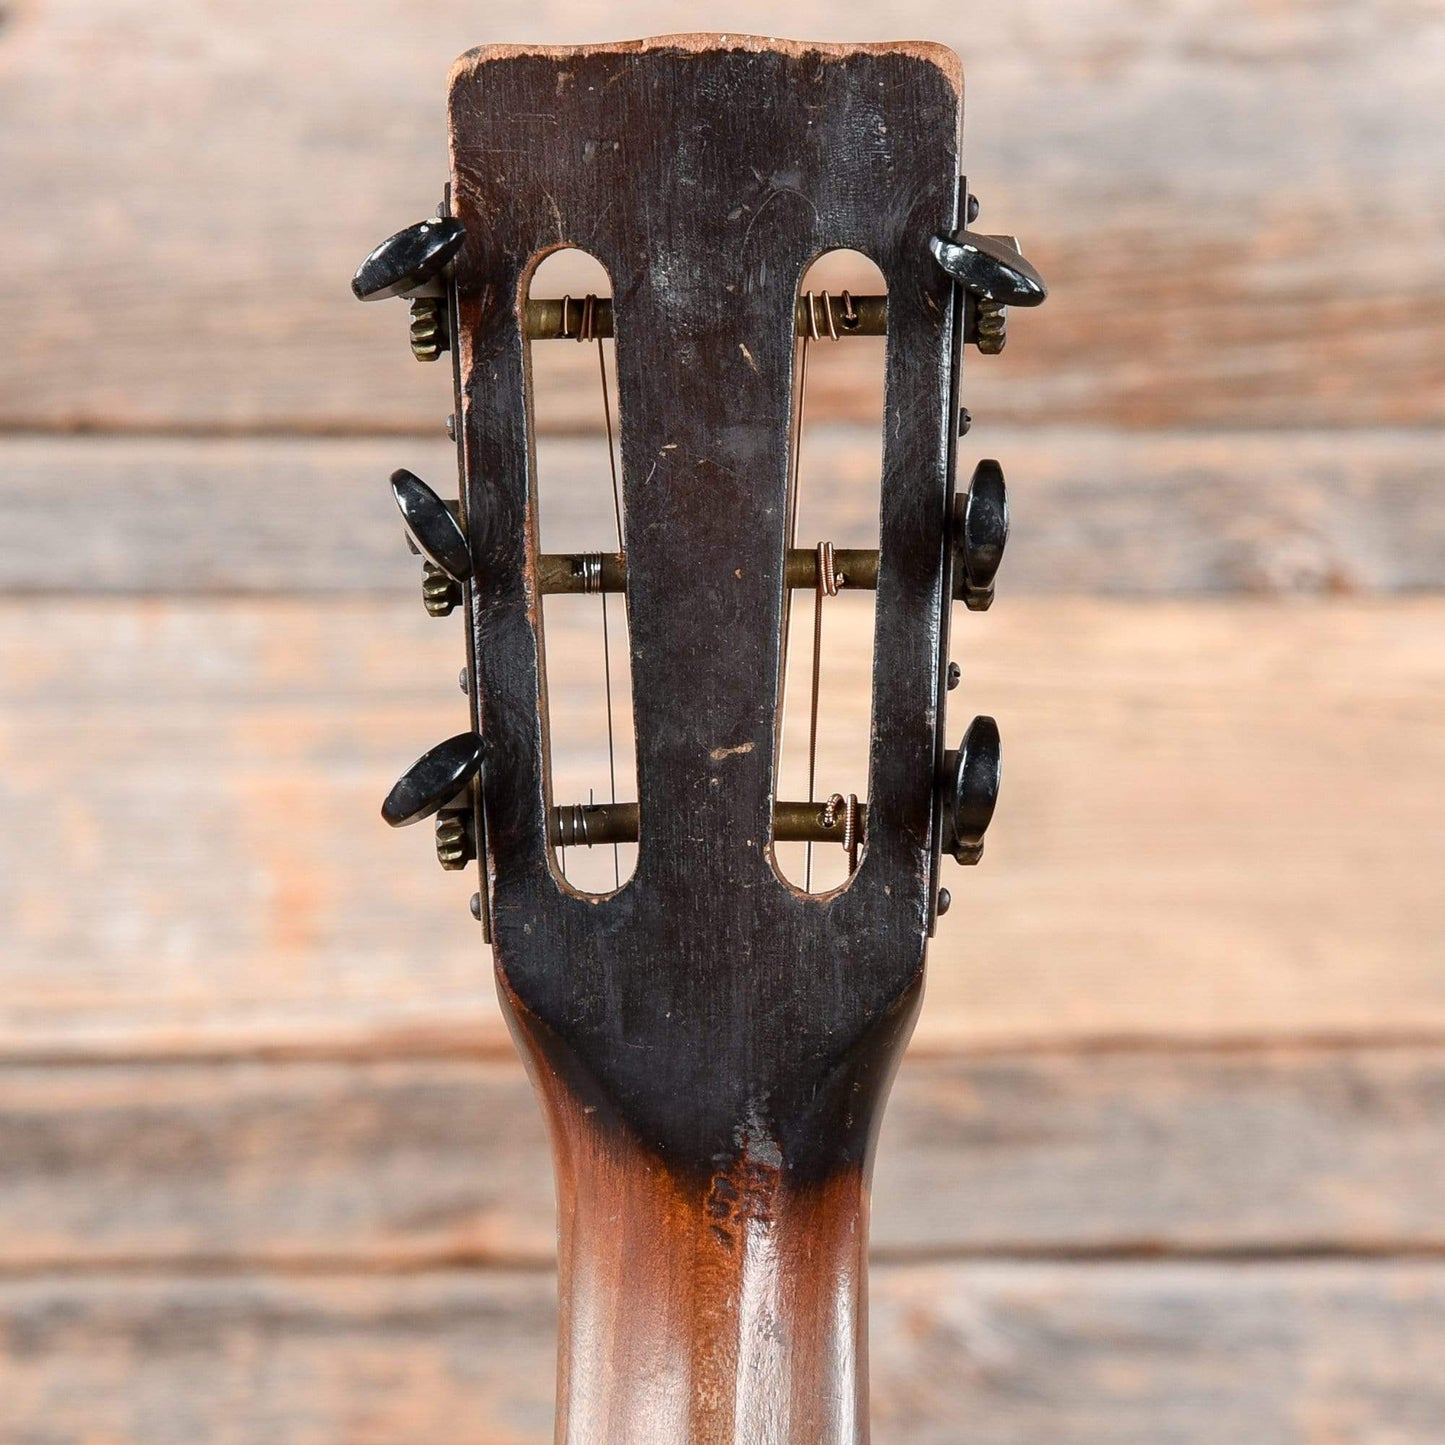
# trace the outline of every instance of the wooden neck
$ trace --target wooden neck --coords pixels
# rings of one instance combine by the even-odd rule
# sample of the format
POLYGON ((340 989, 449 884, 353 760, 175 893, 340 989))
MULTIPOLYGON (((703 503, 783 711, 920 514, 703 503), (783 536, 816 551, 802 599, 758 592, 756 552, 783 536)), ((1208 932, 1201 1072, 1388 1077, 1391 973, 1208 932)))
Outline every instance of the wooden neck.
POLYGON ((869 1180, 876 1127, 902 1044, 911 1030, 913 1007, 901 1007, 866 1066, 852 1058, 818 1094, 825 1109, 847 1108, 850 1128, 814 1134, 838 1145, 810 1151, 779 1141, 786 1132, 744 1110, 728 1147, 701 1164, 682 1165, 642 1142, 578 1068, 578 1060, 503 987, 503 1004, 545 1111, 553 1146, 559 1222, 559 1324, 556 1445, 868 1445, 866 1305, 869 1180))
POLYGON ((740 1149, 711 1173, 682 1176, 592 1112, 544 1090, 554 1143, 558 1186, 560 1308, 557 1445, 864 1445, 868 1438, 866 1336, 867 1179, 855 1164, 806 1187, 790 1182, 776 1144, 740 1129, 740 1149))

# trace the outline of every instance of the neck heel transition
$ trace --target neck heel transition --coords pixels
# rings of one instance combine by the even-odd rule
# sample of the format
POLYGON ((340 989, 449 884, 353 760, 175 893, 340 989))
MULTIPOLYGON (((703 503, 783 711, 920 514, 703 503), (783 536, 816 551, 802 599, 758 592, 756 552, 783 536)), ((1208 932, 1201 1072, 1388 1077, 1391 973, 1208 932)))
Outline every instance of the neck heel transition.
POLYGON ((595 1116, 569 1110, 565 1122, 552 1111, 558 1170, 561 1269, 557 1445, 867 1445, 866 1333, 867 1184, 861 1169, 851 1164, 820 1183, 790 1183, 775 1144, 750 1138, 733 1161, 710 1176, 681 1178, 620 1133, 596 1127, 595 1116))

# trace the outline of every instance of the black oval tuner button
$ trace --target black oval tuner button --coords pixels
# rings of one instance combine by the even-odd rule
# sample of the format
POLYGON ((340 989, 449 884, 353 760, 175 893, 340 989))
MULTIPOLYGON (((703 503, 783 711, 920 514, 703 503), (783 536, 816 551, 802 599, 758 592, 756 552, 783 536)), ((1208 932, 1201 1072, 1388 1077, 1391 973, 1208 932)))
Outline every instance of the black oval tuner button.
POLYGON ((948 771, 942 800, 944 809, 944 841, 947 849, 961 864, 976 864, 983 854, 983 838, 995 812, 1001 779, 1001 739, 996 721, 990 716, 978 716, 970 725, 958 750, 947 755, 948 771))
POLYGON ((1006 238, 959 230, 952 237, 936 236, 930 241, 930 249, 941 267, 950 277, 977 296, 1003 304, 1024 307, 1037 306, 1047 298, 1047 287, 1041 275, 1006 238))
POLYGON ((465 585, 473 572, 470 546, 452 509, 423 481, 405 469, 398 469, 390 478, 391 489, 408 535, 419 553, 454 582, 465 585))
POLYGON ((955 540, 964 584, 960 593, 972 610, 986 610, 993 600, 994 584, 1008 538, 1010 521, 1006 485, 1002 468, 996 460, 986 459, 979 462, 973 473, 966 495, 955 503, 955 540))
POLYGON ((465 227, 453 217, 440 217, 422 221, 391 236, 372 251, 357 270, 352 281, 353 292, 360 301, 371 301, 413 294, 440 276, 462 248, 466 238, 465 227))
POLYGON ((390 826, 397 827, 414 823, 435 814, 465 788, 480 771, 486 752, 486 743, 477 733, 467 732, 452 737, 430 749, 407 770, 391 790, 381 808, 382 817, 390 826))

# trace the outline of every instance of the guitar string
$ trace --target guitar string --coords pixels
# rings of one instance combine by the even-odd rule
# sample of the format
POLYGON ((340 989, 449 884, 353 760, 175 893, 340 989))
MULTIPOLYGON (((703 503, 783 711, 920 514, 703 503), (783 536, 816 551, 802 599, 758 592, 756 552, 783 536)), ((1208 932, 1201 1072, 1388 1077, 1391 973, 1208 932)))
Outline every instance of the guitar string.
MULTIPOLYGON (((820 709, 823 606, 825 597, 836 596, 843 579, 835 570, 832 542, 820 542, 818 546, 812 646, 808 764, 808 803, 816 801, 817 748, 820 709)), ((822 339, 817 308, 821 298, 826 333, 831 340, 838 341, 839 335, 832 298, 826 289, 819 294, 809 290, 804 295, 807 324, 802 336, 802 353, 793 478, 792 516, 790 546, 795 543, 801 455, 803 445, 807 350, 810 339, 822 339)), ((844 326, 851 329, 858 321, 851 293, 845 289, 842 294, 844 326)), ((852 847, 853 821, 856 817, 856 801, 849 814, 847 853, 850 873, 856 864, 856 853, 852 847)), ((811 892, 813 844, 811 838, 805 845, 805 892, 811 892)))
MULTIPOLYGON (((596 335, 602 405, 605 425, 618 549, 625 556, 618 470, 604 345, 602 336, 596 335)), ((617 803, 617 789, 610 647, 608 624, 607 594, 605 587, 601 592, 601 605, 607 728, 609 776, 612 804, 617 803)), ((620 887, 620 846, 613 842, 615 886, 620 887)), ((596 298, 589 295, 585 330, 591 331, 596 298)))
MULTIPOLYGON (((823 604, 825 595, 836 594, 836 583, 832 574, 832 546, 827 543, 819 543, 817 550, 817 572, 814 601, 811 671, 807 802, 816 802, 817 747, 820 707, 823 604)), ((802 385, 806 387, 806 362, 808 342, 815 337, 820 339, 815 294, 810 290, 805 295, 808 324, 802 339, 804 367, 802 373, 802 385)), ((797 440, 795 451, 795 507, 804 435, 804 401, 800 395, 797 440)), ((812 893, 813 843, 810 838, 805 845, 804 891, 812 893)), ((824 291, 823 300, 829 335, 836 340, 837 334, 832 312, 831 300, 824 291)))
MULTIPOLYGON (((842 578, 834 572, 832 544, 818 544, 812 645, 808 763, 808 802, 816 801, 817 740, 820 716, 822 615, 824 597, 835 595, 842 578)), ((796 546, 800 495, 801 458, 805 426, 809 341, 819 333, 814 294, 807 292, 808 324, 801 338, 794 412, 794 445, 788 485, 788 547, 796 546)), ((618 468, 604 342, 595 325, 596 295, 588 294, 583 300, 577 339, 597 341, 600 389, 607 445, 618 550, 625 556, 618 468)), ((601 591, 604 679, 611 802, 617 801, 615 735, 606 590, 601 591)), ((805 846, 805 891, 811 891, 813 843, 810 839, 805 846)), ((830 297, 824 292, 822 298, 830 337, 838 339, 830 297)), ((620 888, 620 846, 613 843, 615 884, 620 888)), ((562 333, 566 335, 569 296, 562 304, 562 333)), ((844 292, 845 315, 852 316, 851 298, 844 292)))
MULTIPOLYGON (((789 482, 789 499, 788 546, 790 550, 797 545, 801 465, 805 420, 810 333, 804 330, 799 345, 798 377, 793 418, 793 444, 789 482)), ((809 801, 812 801, 814 786, 818 683, 816 660, 816 640, 819 621, 815 616, 815 654, 813 674, 812 720, 810 728, 809 771, 809 801)), ((805 844, 805 891, 811 891, 812 842, 805 844)), ((791 590, 785 587, 785 594, 789 599, 788 614, 791 618, 791 590)), ((787 638, 783 650, 786 675, 787 638)), ((786 680, 784 686, 785 711, 784 722, 786 726, 786 680)))
MULTIPOLYGON (((828 554, 827 563, 831 569, 831 545, 824 543, 817 548, 817 583, 815 587, 812 650, 809 749, 808 758, 808 803, 816 801, 816 767, 820 693, 823 602, 826 593, 825 550, 828 554)), ((809 839, 805 852, 805 891, 811 892, 813 845, 809 839)))

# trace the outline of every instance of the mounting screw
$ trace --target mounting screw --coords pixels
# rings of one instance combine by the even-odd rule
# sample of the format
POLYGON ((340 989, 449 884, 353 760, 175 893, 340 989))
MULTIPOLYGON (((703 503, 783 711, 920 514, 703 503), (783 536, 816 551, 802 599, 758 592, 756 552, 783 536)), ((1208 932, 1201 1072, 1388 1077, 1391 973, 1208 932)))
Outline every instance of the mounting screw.
POLYGON ((435 830, 436 851, 438 859, 444 870, 459 871, 475 860, 475 849, 472 843, 469 814, 460 811, 444 810, 437 815, 435 830))
POLYGON ((467 667, 463 666, 458 675, 458 682, 459 690, 464 694, 469 693, 469 671, 467 667))
POLYGON ((471 896, 469 903, 470 912, 475 919, 480 922, 482 918, 482 897, 480 892, 474 892, 471 896))
POLYGON ((447 437, 454 442, 456 441, 456 419, 455 414, 449 414, 445 419, 444 426, 447 437))
POLYGON ((951 692, 959 686, 961 679, 961 670, 959 664, 951 661, 948 665, 946 677, 946 689, 951 692))
POLYGON ((946 888, 940 888, 937 897, 936 915, 940 917, 946 914, 951 906, 951 892, 946 888))
POLYGON ((961 437, 967 435, 971 429, 972 421, 972 417, 970 411, 966 408, 961 407, 959 411, 958 422, 958 435, 961 437))
POLYGON ((427 561, 424 565, 422 589, 424 604, 429 615, 436 617, 447 617, 463 600, 462 588, 433 563, 427 561))
POLYGON ((980 211, 980 204, 977 196, 970 192, 966 199, 966 220, 968 225, 972 225, 978 218, 980 211))
POLYGON ((444 299, 438 297, 417 297, 410 302, 410 342, 413 355, 419 362, 434 362, 450 345, 444 299))

